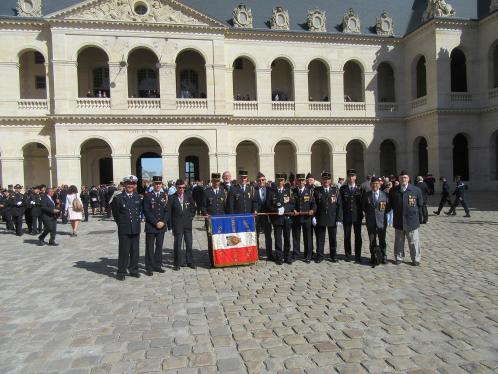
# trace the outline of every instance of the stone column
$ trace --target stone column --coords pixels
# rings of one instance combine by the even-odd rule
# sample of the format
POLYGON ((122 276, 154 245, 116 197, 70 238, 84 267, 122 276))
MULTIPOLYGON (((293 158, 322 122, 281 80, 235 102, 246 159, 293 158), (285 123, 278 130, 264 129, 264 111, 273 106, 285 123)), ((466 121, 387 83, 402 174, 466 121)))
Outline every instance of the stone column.
POLYGON ((206 85, 207 91, 208 113, 211 114, 215 114, 215 97, 216 91, 215 86, 216 82, 215 77, 215 69, 213 64, 207 64, 205 65, 206 73, 206 85))
POLYGON ((347 152, 345 151, 334 151, 332 155, 332 171, 333 173, 332 180, 335 184, 339 177, 346 177, 346 168, 347 170, 346 162, 347 152))
POLYGON ((2 177, 1 179, 4 187, 6 187, 10 184, 19 184, 24 185, 24 163, 23 165, 24 157, 20 156, 13 157, 5 156, 0 157, 2 177))
POLYGON ((343 75, 343 71, 337 68, 335 69, 331 69, 329 73, 330 87, 330 97, 332 105, 332 113, 342 113, 344 108, 344 90, 343 75))
POLYGON ((171 180, 176 181, 179 177, 178 173, 179 173, 179 153, 162 153, 162 173, 164 182, 171 180))
POLYGON ((273 152, 271 153, 263 153, 259 154, 260 162, 260 169, 262 173, 266 176, 267 180, 271 180, 274 181, 275 179, 274 158, 274 154, 273 152))
POLYGON ((451 81, 450 68, 450 61, 449 52, 441 50, 441 51, 435 60, 433 58, 426 56, 426 67, 427 89, 427 101, 433 107, 438 106, 441 108, 447 108, 450 104, 451 81))
POLYGON ((256 72, 257 88, 258 110, 258 114, 262 115, 271 113, 271 69, 257 69, 256 72))
POLYGON ((81 165, 80 161, 81 157, 80 155, 57 155, 55 156, 57 167, 57 179, 56 184, 59 186, 63 184, 81 186, 81 165))
POLYGON ((294 70, 294 87, 295 99, 294 97, 295 105, 295 111, 297 116, 306 114, 308 111, 309 94, 308 83, 308 69, 304 70, 294 70))
POLYGON ((115 181, 120 181, 123 177, 131 175, 131 154, 112 154, 113 172, 113 177, 115 181))
POLYGON ((170 111, 172 110, 176 110, 176 64, 172 63, 164 63, 160 65, 159 75, 160 83, 160 87, 161 109, 170 111))
POLYGON ((213 70, 214 84, 216 85, 216 89, 214 93, 214 114, 225 114, 227 111, 227 100, 225 88, 225 81, 226 69, 223 64, 213 64, 213 70))
POLYGON ((113 62, 109 64, 109 76, 111 80, 110 85, 111 109, 114 110, 120 110, 120 111, 128 109, 128 77, 127 68, 126 64, 119 62, 113 62))
POLYGON ((51 105, 55 114, 64 113, 74 113, 76 109, 76 101, 78 97, 78 75, 77 62, 75 61, 59 60, 52 60, 53 72, 52 76, 53 82, 53 93, 52 104, 57 103, 57 106, 51 105))
POLYGON ((311 152, 298 152, 300 153, 296 153, 296 172, 299 173, 303 173, 308 174, 306 173, 311 172, 311 152))
POLYGON ((218 165, 218 158, 216 153, 210 153, 209 156, 209 172, 208 179, 210 179, 210 177, 211 173, 220 172, 218 165))
POLYGON ((366 105, 366 112, 371 116, 375 116, 376 104, 377 78, 377 74, 374 72, 364 72, 364 98, 366 105))
POLYGON ((469 180, 472 184, 480 187, 480 189, 485 189, 486 184, 488 184, 491 179, 490 176, 490 151, 489 147, 485 146, 477 146, 473 147, 469 147, 469 180))
POLYGON ((222 173, 223 172, 228 170, 233 175, 231 176, 236 176, 236 154, 234 153, 223 152, 219 152, 216 154, 217 158, 218 172, 222 173))

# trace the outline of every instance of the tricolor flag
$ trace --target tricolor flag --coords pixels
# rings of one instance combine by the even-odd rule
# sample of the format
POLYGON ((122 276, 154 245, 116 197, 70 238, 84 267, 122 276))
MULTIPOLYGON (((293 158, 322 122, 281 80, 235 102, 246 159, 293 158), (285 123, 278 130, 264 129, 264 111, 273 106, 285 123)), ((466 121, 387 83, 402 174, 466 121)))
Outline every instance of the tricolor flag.
POLYGON ((254 214, 233 214, 235 215, 210 216, 210 231, 212 240, 214 267, 221 267, 255 263, 258 259, 258 252, 255 228, 255 218, 254 214))

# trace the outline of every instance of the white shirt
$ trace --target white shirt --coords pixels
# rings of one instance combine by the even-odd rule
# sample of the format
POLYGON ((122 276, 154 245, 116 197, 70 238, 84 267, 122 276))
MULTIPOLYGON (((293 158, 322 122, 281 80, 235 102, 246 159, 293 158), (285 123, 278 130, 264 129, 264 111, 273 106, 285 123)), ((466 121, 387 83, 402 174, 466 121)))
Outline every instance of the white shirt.
POLYGON ((261 201, 262 199, 264 202, 266 193, 266 188, 263 187, 259 189, 261 201))

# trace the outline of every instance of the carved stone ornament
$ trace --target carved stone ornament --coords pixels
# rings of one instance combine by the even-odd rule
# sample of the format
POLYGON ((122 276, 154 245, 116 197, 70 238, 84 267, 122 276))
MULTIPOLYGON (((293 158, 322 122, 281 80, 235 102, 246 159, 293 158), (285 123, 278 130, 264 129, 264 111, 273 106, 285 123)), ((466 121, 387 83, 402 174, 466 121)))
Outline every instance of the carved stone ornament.
POLYGON ((384 36, 393 36, 394 34, 394 26, 392 18, 389 15, 385 10, 381 15, 379 19, 377 17, 376 30, 377 35, 384 36))
POLYGON ((241 4, 237 6, 239 7, 234 8, 233 13, 233 23, 235 27, 244 28, 252 28, 253 26, 253 21, 252 12, 251 8, 247 8, 245 4, 241 4))
POLYGON ((361 31, 361 25, 359 16, 358 16, 352 8, 350 8, 344 15, 342 24, 343 30, 343 32, 348 33, 360 33, 361 31))
POLYGON ((42 0, 18 0, 16 9, 19 16, 26 17, 41 17, 42 15, 42 0))
POLYGON ((289 30, 289 15, 287 10, 282 7, 278 6, 274 8, 273 7, 272 16, 270 22, 271 26, 271 29, 280 30, 289 30))
POLYGON ((326 32, 326 16, 325 11, 322 11, 318 9, 308 11, 307 22, 308 29, 311 31, 318 32, 326 32))
POLYGON ((490 7, 489 11, 490 13, 498 9, 498 0, 491 0, 490 7))
POLYGON ((155 23, 199 25, 206 25, 206 24, 177 9, 174 8, 164 0, 103 0, 105 1, 93 2, 82 8, 78 8, 73 11, 61 15, 62 18, 100 20, 123 21, 155 23))
POLYGON ((456 13, 452 6, 444 0, 428 0, 428 4, 426 9, 423 15, 423 20, 426 21, 432 18, 437 17, 454 17, 456 13))

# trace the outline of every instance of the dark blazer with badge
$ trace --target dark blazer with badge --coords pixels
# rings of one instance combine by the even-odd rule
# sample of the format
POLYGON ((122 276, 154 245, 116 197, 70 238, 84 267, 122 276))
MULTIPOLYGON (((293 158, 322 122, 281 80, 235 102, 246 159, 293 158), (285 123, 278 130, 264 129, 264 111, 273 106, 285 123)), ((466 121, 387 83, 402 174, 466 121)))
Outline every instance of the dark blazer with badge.
MULTIPOLYGON (((293 190, 293 200, 294 210, 298 212, 309 212, 311 209, 315 214, 316 210, 316 206, 312 190, 308 187, 304 187, 302 194, 299 187, 295 187, 293 190)), ((299 215, 294 217, 294 222, 302 223, 307 220, 311 220, 312 216, 306 215, 299 215)))
POLYGON ((118 227, 118 235, 134 235, 140 233, 141 225, 142 199, 135 191, 129 198, 127 192, 122 192, 113 199, 112 206, 112 211, 114 219, 118 227))
POLYGON ((267 213, 271 212, 270 195, 271 188, 267 187, 265 187, 265 196, 264 200, 261 199, 260 188, 261 187, 255 187, 254 191, 253 206, 253 212, 263 213, 267 213))
POLYGON ((22 216, 24 213, 25 203, 25 199, 23 194, 17 192, 13 192, 9 197, 8 201, 8 205, 10 209, 10 214, 15 217, 22 216))
POLYGON ((168 201, 168 196, 163 192, 159 192, 159 196, 157 198, 155 191, 145 194, 143 201, 143 210, 145 218, 145 232, 148 233, 159 234, 157 233, 165 232, 169 226, 168 222, 169 216, 167 207, 168 201), (156 228, 156 224, 161 221, 166 225, 161 229, 156 228))
POLYGON ((363 192, 360 186, 356 185, 354 189, 350 190, 349 184, 344 184, 346 185, 341 186, 340 191, 342 203, 343 213, 343 221, 345 224, 356 223, 361 223, 363 218, 362 203, 362 198, 363 192))
MULTIPOLYGON (((294 210, 293 198, 290 188, 284 187, 282 192, 279 192, 278 188, 270 190, 270 196, 269 201, 270 211, 274 213, 278 213, 279 208, 284 207, 284 213, 288 213, 294 210)), ((272 224, 278 226, 283 226, 285 223, 285 219, 289 218, 285 216, 276 215, 272 215, 271 218, 272 224)))
POLYGON ((254 201, 255 190, 254 186, 247 184, 245 187, 245 191, 243 191, 242 185, 237 184, 231 188, 228 194, 228 202, 227 211, 229 214, 233 214, 254 213, 253 199, 254 201))
POLYGON ((367 192, 363 195, 362 208, 365 214, 365 218, 367 230, 371 231, 377 229, 383 229, 387 227, 387 218, 386 214, 389 209, 389 199, 386 193, 379 190, 379 197, 377 202, 374 202, 374 193, 372 190, 367 192))
POLYGON ((466 187, 464 183, 460 181, 460 182, 457 183, 454 191, 453 194, 454 195, 458 198, 464 199, 463 198, 465 197, 465 193, 466 187))
POLYGON ((402 192, 401 186, 394 187, 390 192, 389 197, 389 202, 393 212, 393 227, 396 229, 406 231, 412 231, 418 228, 423 220, 423 198, 420 190, 416 187, 412 185, 408 185, 406 191, 402 192))
POLYGON ((33 193, 30 198, 29 200, 29 204, 31 207, 31 215, 34 216, 41 216, 42 212, 41 205, 41 201, 42 199, 41 194, 37 194, 33 193))
POLYGON ((169 197, 168 206, 169 221, 172 228, 173 234, 177 234, 182 232, 186 229, 192 229, 192 222, 194 215, 195 217, 196 209, 195 202, 190 192, 184 192, 183 204, 181 205, 177 192, 169 197))
POLYGON ((41 198, 41 207, 42 219, 44 223, 55 221, 57 221, 57 217, 59 213, 53 213, 54 209, 60 209, 56 207, 56 205, 55 200, 51 199, 49 196, 45 195, 41 198))
POLYGON ((342 222, 343 218, 342 201, 341 195, 336 187, 330 186, 327 194, 324 187, 318 187, 314 189, 315 202, 317 206, 316 215, 317 226, 336 226, 337 222, 342 222))
POLYGON ((211 186, 205 190, 203 194, 203 202, 201 210, 203 215, 222 215, 226 213, 227 201, 228 192, 221 185, 218 189, 218 194, 215 194, 214 190, 211 186))

